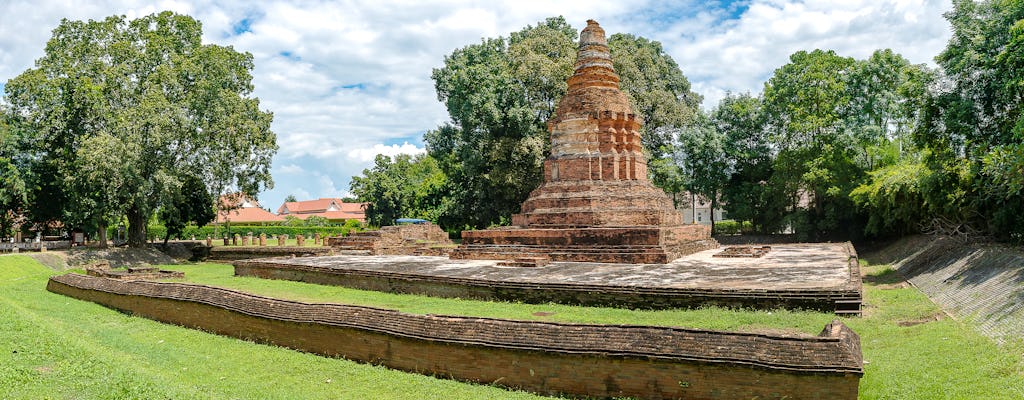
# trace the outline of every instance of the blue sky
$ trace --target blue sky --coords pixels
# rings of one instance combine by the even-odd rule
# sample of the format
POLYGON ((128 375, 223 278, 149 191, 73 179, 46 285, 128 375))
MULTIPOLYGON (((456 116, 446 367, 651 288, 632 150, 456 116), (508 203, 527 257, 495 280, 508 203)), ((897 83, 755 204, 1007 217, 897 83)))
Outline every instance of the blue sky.
POLYGON ((448 120, 442 104, 437 101, 430 75, 455 48, 511 32, 558 14, 579 30, 588 18, 598 20, 609 34, 623 32, 659 40, 705 100, 704 107, 713 107, 726 92, 760 92, 766 79, 796 51, 828 47, 847 57, 865 58, 877 48, 892 48, 915 63, 929 63, 942 50, 951 32, 941 14, 951 8, 950 0, 868 0, 826 1, 766 0, 729 1, 543 1, 521 0, 491 1, 330 1, 98 0, 38 1, 7 0, 0 2, 0 15, 6 16, 0 28, 0 85, 33 65, 61 18, 84 20, 120 14, 133 18, 164 10, 188 14, 204 23, 204 42, 228 45, 255 55, 254 86, 263 108, 275 112, 273 127, 280 149, 271 168, 276 187, 258 195, 262 205, 275 211, 288 194, 304 199, 347 195, 350 178, 371 165, 375 154, 422 153, 422 134, 448 120))

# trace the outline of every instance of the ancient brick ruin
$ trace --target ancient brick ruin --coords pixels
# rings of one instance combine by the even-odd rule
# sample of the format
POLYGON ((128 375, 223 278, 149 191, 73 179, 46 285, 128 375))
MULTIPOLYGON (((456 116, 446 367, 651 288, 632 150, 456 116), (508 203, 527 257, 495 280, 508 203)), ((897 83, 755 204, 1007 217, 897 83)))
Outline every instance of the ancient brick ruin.
POLYGON ((408 224, 407 225, 387 226, 377 230, 358 232, 353 232, 349 236, 329 238, 327 244, 337 252, 347 254, 384 255, 447 255, 455 246, 446 233, 435 224, 408 224))
POLYGON ((122 269, 113 269, 108 261, 98 261, 86 266, 85 269, 87 275, 92 276, 123 280, 146 280, 159 279, 180 278, 184 277, 184 273, 179 271, 162 270, 158 268, 145 266, 129 267, 122 269))
POLYGON ((710 227, 701 225, 684 225, 681 216, 665 193, 650 183, 640 137, 641 119, 634 114, 626 96, 619 88, 619 78, 614 70, 604 30, 591 19, 581 33, 575 72, 568 80, 568 88, 548 126, 551 136, 551 153, 544 163, 544 181, 522 205, 522 212, 513 216, 511 227, 478 231, 463 231, 463 243, 450 257, 461 259, 513 259, 526 253, 549 255, 553 261, 579 261, 621 263, 665 263, 684 255, 716 247, 718 243, 710 238, 710 227))
POLYGON ((224 335, 294 348, 299 350, 461 380, 503 385, 544 394, 601 397, 736 399, 741 398, 799 398, 856 399, 863 368, 859 337, 838 320, 828 324, 818 336, 727 332, 667 327, 549 323, 466 317, 407 314, 391 310, 336 304, 313 304, 273 299, 210 286, 172 283, 125 281, 72 274, 51 277, 46 289, 141 316, 224 335))

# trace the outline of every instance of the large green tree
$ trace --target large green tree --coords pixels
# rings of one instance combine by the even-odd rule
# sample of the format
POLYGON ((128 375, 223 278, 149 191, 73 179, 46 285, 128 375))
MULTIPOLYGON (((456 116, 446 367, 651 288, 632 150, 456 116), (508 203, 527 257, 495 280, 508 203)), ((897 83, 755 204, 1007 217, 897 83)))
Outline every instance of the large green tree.
POLYGON ((959 225, 969 225, 1001 238, 1024 242, 1024 115, 1021 104, 1024 99, 1024 19, 1024 1, 1010 0, 965 1, 956 0, 952 10, 945 15, 952 25, 953 34, 946 48, 936 59, 943 72, 931 82, 932 89, 922 108, 922 119, 913 135, 919 144, 928 150, 925 160, 932 172, 924 190, 930 213, 959 225))
POLYGON ((4 238, 11 234, 17 218, 20 217, 21 209, 25 203, 26 197, 26 188, 18 162, 18 155, 17 136, 12 126, 3 118, 4 112, 0 108, 0 238, 4 238))
POLYGON ((215 194, 235 189, 253 195, 272 185, 269 169, 272 156, 277 150, 275 135, 269 130, 273 114, 259 109, 259 100, 252 96, 252 55, 214 44, 202 44, 202 25, 191 17, 163 11, 131 21, 120 15, 97 21, 62 21, 48 42, 43 57, 31 68, 6 84, 6 98, 19 127, 32 134, 22 151, 29 152, 34 161, 29 169, 30 215, 34 220, 60 219, 67 224, 85 224, 88 220, 101 227, 111 216, 126 215, 129 222, 129 245, 140 246, 145 244, 147 222, 161 205, 168 204, 187 176, 196 176, 215 194))
POLYGON ((620 78, 620 87, 630 100, 635 113, 644 118, 642 141, 644 147, 654 159, 661 158, 672 151, 675 136, 684 128, 696 123, 702 97, 691 90, 691 85, 676 62, 664 50, 661 43, 630 34, 616 33, 607 38, 613 61, 613 65, 620 78))
POLYGON ((439 223, 448 227, 484 227, 508 217, 540 182, 542 162, 549 147, 545 122, 552 116, 558 100, 566 90, 566 79, 571 73, 575 52, 574 39, 577 33, 561 18, 550 18, 536 26, 529 26, 505 38, 484 39, 481 43, 458 49, 445 58, 445 66, 432 71, 438 98, 447 108, 452 123, 426 133, 425 140, 430 155, 437 160, 448 178, 449 185, 439 223))
POLYGON ((764 234, 777 232, 783 227, 788 203, 781 186, 770 184, 774 173, 775 145, 769 138, 761 99, 748 93, 738 94, 728 93, 712 111, 710 117, 716 129, 724 135, 723 151, 729 164, 729 177, 722 190, 723 205, 733 219, 751 222, 755 231, 764 234))
POLYGON ((768 122, 768 127, 779 150, 774 167, 772 184, 784 188, 786 196, 795 212, 790 221, 799 234, 805 238, 816 239, 845 227, 852 228, 853 208, 847 194, 856 186, 864 171, 855 164, 854 141, 845 126, 845 118, 851 95, 846 77, 855 63, 852 58, 838 56, 832 51, 815 50, 810 52, 799 51, 790 56, 790 63, 779 68, 765 85, 764 108, 768 122))
MULTIPOLYGON (((692 194, 701 196, 709 201, 712 210, 717 209, 719 205, 719 196, 729 177, 728 171, 729 167, 725 149, 725 142, 726 136, 719 130, 710 118, 700 113, 694 121, 688 125, 680 134, 677 152, 681 153, 680 165, 688 178, 684 186, 692 194)), ((714 234, 714 212, 712 211, 710 219, 714 234)))
POLYGON ((369 224, 377 226, 393 225, 396 219, 404 217, 437 220, 441 208, 438 202, 442 200, 441 192, 445 189, 446 177, 432 157, 424 154, 414 156, 400 154, 393 157, 378 155, 372 168, 363 170, 362 175, 351 178, 350 189, 361 201, 367 202, 366 217, 369 224))

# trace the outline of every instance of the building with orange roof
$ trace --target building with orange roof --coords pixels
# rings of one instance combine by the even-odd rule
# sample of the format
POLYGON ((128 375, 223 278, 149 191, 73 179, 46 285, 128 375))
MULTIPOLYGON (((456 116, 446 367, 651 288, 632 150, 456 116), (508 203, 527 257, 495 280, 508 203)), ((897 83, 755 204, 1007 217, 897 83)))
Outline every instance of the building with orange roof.
POLYGON ((231 194, 222 196, 220 199, 221 208, 218 212, 215 224, 233 223, 234 224, 269 224, 283 222, 284 218, 261 208, 258 201, 250 199, 243 194, 231 194))
POLYGON ((304 220, 312 216, 320 216, 332 222, 341 222, 352 219, 365 223, 365 208, 368 203, 347 203, 339 198, 320 198, 315 200, 311 200, 291 202, 286 202, 281 205, 277 211, 279 217, 293 216, 304 220))

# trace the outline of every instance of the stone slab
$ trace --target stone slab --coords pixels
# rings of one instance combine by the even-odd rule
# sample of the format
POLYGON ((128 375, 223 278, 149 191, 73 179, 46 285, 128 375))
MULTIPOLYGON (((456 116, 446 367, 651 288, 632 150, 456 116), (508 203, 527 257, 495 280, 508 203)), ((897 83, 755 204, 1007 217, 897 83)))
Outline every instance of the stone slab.
POLYGON ((858 309, 862 297, 860 276, 856 253, 849 243, 775 245, 764 257, 753 259, 721 258, 712 257, 721 250, 708 250, 680 258, 668 264, 624 264, 557 262, 531 268, 506 267, 493 260, 453 260, 442 257, 412 256, 365 256, 343 255, 309 258, 275 258, 239 261, 235 263, 236 274, 337 285, 372 290, 440 296, 540 303, 555 302, 568 304, 614 306, 644 309, 694 307, 710 304, 728 306, 762 308, 802 308, 835 311, 839 302, 854 302, 858 309))

